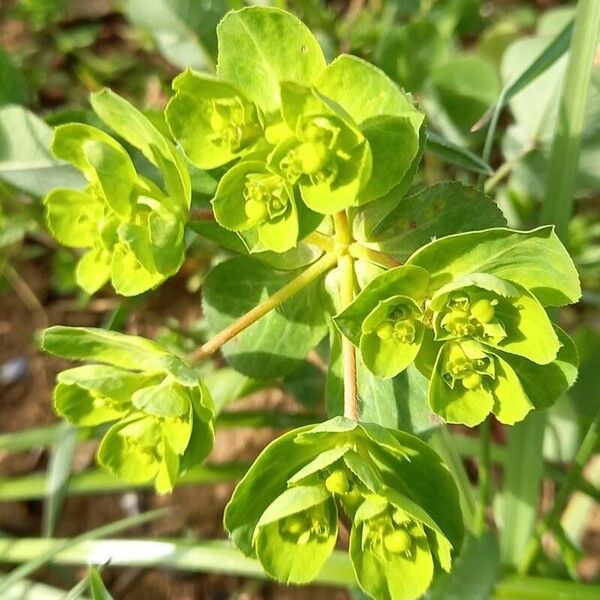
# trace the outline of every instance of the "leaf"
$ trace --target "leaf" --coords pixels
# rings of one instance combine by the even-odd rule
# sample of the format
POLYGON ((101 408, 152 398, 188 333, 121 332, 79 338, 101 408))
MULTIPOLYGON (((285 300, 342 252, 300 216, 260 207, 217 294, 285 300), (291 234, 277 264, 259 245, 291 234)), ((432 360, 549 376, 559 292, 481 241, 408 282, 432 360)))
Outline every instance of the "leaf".
POLYGON ((464 54, 451 58, 437 67, 432 74, 431 82, 440 103, 452 121, 462 130, 468 131, 472 126, 495 100, 500 91, 500 81, 494 65, 483 57, 474 54, 468 55, 464 54))
POLYGON ((161 417, 183 417, 188 413, 191 405, 191 400, 189 396, 189 390, 177 383, 172 381, 166 380, 158 384, 151 386, 145 386, 137 390, 131 397, 131 401, 134 406, 145 413, 161 417))
POLYGON ((388 299, 393 296, 406 296, 419 303, 423 300, 428 287, 429 277, 425 270, 417 267, 403 265, 388 270, 382 273, 369 282, 365 287, 355 298, 352 303, 339 314, 333 317, 333 321, 340 330, 347 337, 358 347, 363 330, 363 323, 370 313, 377 307, 380 302, 388 299))
POLYGON ((94 110, 109 127, 142 152, 146 159, 159 168, 163 176, 167 192, 177 202, 180 209, 185 211, 189 208, 191 200, 191 185, 190 176, 183 156, 165 136, 151 123, 149 119, 127 101, 108 89, 91 95, 91 102, 94 110))
POLYGON ((318 575, 327 559, 334 549, 338 533, 338 518, 336 504, 328 492, 320 487, 295 487, 282 492, 267 509, 261 518, 256 530, 256 553, 265 571, 275 579, 287 583, 308 583, 318 575), (286 532, 286 527, 302 525, 304 512, 307 526, 318 527, 318 533, 308 529, 301 532, 299 536, 291 532, 286 532), (292 515, 290 519, 284 519, 287 515, 292 515), (298 520, 292 522, 296 514, 298 520))
POLYGON ((372 153, 372 169, 370 178, 365 188, 361 190, 358 204, 364 204, 384 195, 401 182, 410 170, 412 165, 419 155, 419 130, 416 130, 408 117, 379 116, 371 118, 364 122, 362 126, 362 131, 368 142, 372 153))
POLYGON ((255 106, 233 85, 210 76, 187 69, 173 80, 172 86, 176 93, 166 108, 167 121, 173 134, 193 164, 203 169, 212 169, 226 164, 254 148, 262 135, 263 129, 255 106))
POLYGON ((46 124, 32 113, 21 107, 15 106, 0 107, 0 179, 34 196, 42 196, 54 188, 61 186, 79 189, 85 185, 85 179, 68 164, 54 158, 50 150, 52 131, 46 124))
MULTIPOLYGON (((320 281, 316 280, 305 287, 278 308, 273 310, 242 332, 233 340, 224 345, 222 349, 229 364, 237 370, 251 377, 262 378, 284 375, 299 367, 306 356, 326 334, 325 316, 320 293, 320 281)), ((250 257, 237 257, 222 263, 213 268, 207 276, 203 289, 203 307, 211 331, 216 332, 230 325, 238 318, 255 307, 297 276, 299 271, 286 272, 275 271, 250 257)))
POLYGON ((51 449, 50 457, 46 477, 46 490, 43 517, 43 536, 52 537, 57 522, 60 516, 67 494, 72 462, 76 449, 78 436, 78 429, 64 422, 61 425, 61 434, 55 445, 51 449))
POLYGON ((224 524, 239 549, 247 556, 253 556, 252 538, 254 530, 261 516, 274 499, 287 489, 287 480, 296 472, 314 458, 314 449, 309 446, 293 443, 299 432, 309 430, 311 425, 287 433, 275 440, 264 449, 237 486, 225 510, 224 524))
POLYGON ((296 472, 293 476, 288 479, 288 484, 297 484, 302 482, 302 480, 310 476, 331 466, 346 454, 351 449, 349 445, 343 445, 331 448, 320 453, 316 458, 296 472))
MULTIPOLYGON (((510 73, 512 80, 509 87, 503 93, 501 99, 503 105, 509 102, 513 97, 526 88, 531 87, 531 83, 536 80, 562 56, 567 52, 572 34, 573 26, 572 20, 564 29, 560 31, 529 65, 517 77, 514 72, 510 73)), ((487 112, 477 125, 480 127, 490 118, 495 109, 495 104, 487 112)), ((507 54, 512 51, 508 49, 504 52, 503 61, 507 60, 507 54)), ((529 57, 532 54, 528 51, 525 55, 529 57)), ((523 42, 527 40, 519 40, 519 42, 523 42)), ((517 47, 517 42, 513 46, 517 47)), ((532 40, 529 37, 527 41, 532 40)))
POLYGON ((127 0, 125 5, 127 17, 134 25, 146 29, 154 39, 159 50, 168 61, 182 69, 189 67, 200 69, 211 70, 215 60, 217 48, 215 29, 219 21, 229 9, 229 3, 223 0, 210 0, 206 2, 191 2, 184 0, 127 0))
POLYGON ((531 403, 539 410, 548 408, 555 403, 557 399, 574 384, 578 373, 578 361, 577 350, 573 341, 566 333, 556 326, 554 327, 561 345, 556 358, 553 362, 545 365, 540 365, 521 357, 504 355, 506 361, 518 375, 521 384, 531 403))
POLYGON ((438 289, 453 279, 473 273, 489 273, 521 285, 533 293, 543 305, 558 306, 577 301, 581 293, 578 275, 571 259, 551 227, 545 226, 527 232, 498 228, 452 235, 430 243, 414 253, 406 263, 426 269, 431 274, 430 289, 438 289))
MULTIPOLYGON (((69 162, 82 171, 87 180, 93 185, 100 198, 93 198, 89 201, 96 204, 101 197, 115 213, 122 217, 127 217, 132 211, 131 197, 137 182, 137 174, 132 161, 122 146, 108 134, 97 128, 85 124, 69 123, 56 128, 52 145, 52 149, 56 157, 69 162)), ((59 195, 55 200, 56 192, 52 192, 44 202, 52 209, 51 202, 61 199, 59 195)))
POLYGON ((516 568, 520 564, 538 518, 539 497, 543 471, 543 440, 547 418, 545 413, 535 411, 522 422, 515 425, 508 433, 508 456, 506 464, 505 487, 501 516, 502 532, 500 539, 502 564, 516 568))
POLYGON ((218 26, 219 54, 217 69, 219 77, 234 84, 266 113, 270 113, 278 109, 280 102, 279 83, 283 81, 311 85, 326 65, 322 51, 317 41, 307 27, 291 14, 277 8, 250 7, 236 11, 229 12, 218 26))
POLYGON ((57 413, 75 424, 82 426, 92 426, 117 419, 125 414, 131 407, 131 397, 138 390, 148 385, 152 385, 160 379, 160 375, 153 375, 134 373, 118 368, 102 365, 87 365, 63 371, 57 375, 57 382, 53 396, 55 409, 57 413))
POLYGON ((184 385, 194 387, 198 385, 198 378, 193 369, 155 343, 147 339, 98 328, 52 326, 45 330, 42 336, 41 345, 43 350, 52 354, 73 360, 92 360, 132 370, 167 372, 184 385))
POLYGON ((335 59, 320 75, 315 84, 322 93, 336 102, 359 124, 368 119, 381 116, 408 118, 415 132, 418 132, 424 120, 424 114, 415 108, 412 102, 392 80, 382 71, 373 65, 357 57, 343 54, 335 59))
MULTIPOLYGON (((395 207, 371 232, 366 239, 366 245, 388 254, 401 261, 406 261, 412 253, 432 240, 467 231, 502 226, 506 223, 501 211, 493 201, 474 189, 458 183, 441 183, 430 187, 410 196, 397 198, 395 207)), ((359 223, 355 224, 355 233, 361 225, 359 216, 359 223)), ((393 189, 389 195, 394 196, 393 189)), ((369 227, 366 220, 364 226, 369 227)))
POLYGON ((58 188, 45 197, 44 202, 48 227, 54 238, 63 245, 71 247, 83 248, 92 246, 98 232, 98 223, 104 214, 104 207, 101 201, 88 192, 82 192, 77 190, 58 188))
POLYGON ((465 542, 462 553, 455 561, 452 572, 448 575, 444 574, 436 579, 429 593, 430 600, 462 600, 466 598, 470 600, 488 600, 494 587, 499 565, 499 552, 498 543, 492 532, 486 531, 480 537, 469 536, 465 542))
POLYGON ((91 591, 93 600, 113 600, 113 598, 106 588, 102 580, 98 569, 94 567, 90 567, 89 579, 90 591, 91 591))
POLYGON ((475 154, 468 150, 448 140, 436 133, 428 130, 426 141, 426 151, 430 152, 447 163, 455 165, 472 172, 488 176, 493 174, 493 170, 490 165, 475 154))

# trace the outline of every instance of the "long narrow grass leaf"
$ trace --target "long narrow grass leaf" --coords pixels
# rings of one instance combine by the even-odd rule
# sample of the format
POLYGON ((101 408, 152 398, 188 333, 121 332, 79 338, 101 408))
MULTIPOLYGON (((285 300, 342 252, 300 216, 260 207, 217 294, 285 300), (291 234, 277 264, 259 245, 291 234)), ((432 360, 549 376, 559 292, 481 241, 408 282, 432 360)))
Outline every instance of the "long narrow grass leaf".
POLYGON ((426 145, 427 150, 434 154, 446 162, 460 167, 478 174, 487 175, 493 175, 493 170, 490 165, 475 154, 446 139, 434 132, 428 130, 427 134, 426 145))
POLYGON ((579 0, 571 44, 569 61, 566 71, 558 114, 558 120, 552 146, 547 173, 542 218, 542 222, 556 225, 558 235, 565 241, 571 216, 584 120, 592 69, 594 61, 600 24, 600 2, 596 0, 579 0))
POLYGON ((495 103, 491 106, 477 123, 473 126, 472 131, 477 131, 483 128, 487 122, 491 119, 495 111, 499 111, 519 92, 524 89, 541 75, 559 59, 568 49, 573 29, 573 22, 570 22, 546 47, 533 61, 522 74, 508 85, 495 103))
MULTIPOLYGON (((154 486, 152 482, 138 483, 127 482, 119 479, 100 469, 91 469, 75 474, 70 478, 67 490, 68 494, 111 493, 125 490, 142 489, 150 489, 154 486)), ((248 463, 225 463, 227 464, 202 465, 189 470, 178 482, 178 486, 218 483, 238 479, 245 473, 248 467, 248 463)), ((43 497, 45 493, 46 478, 44 474, 35 474, 22 477, 4 479, 0 480, 0 501, 17 501, 38 499, 43 497)))
POLYGON ((63 506, 66 497, 73 456, 76 448, 78 433, 77 428, 65 422, 61 428, 61 435, 52 450, 47 470, 46 487, 46 497, 44 505, 42 529, 44 536, 51 537, 63 506))
MULTIPOLYGON (((53 561, 57 553, 76 547, 81 543, 116 534, 124 530, 133 528, 164 516, 170 511, 161 509, 122 519, 84 533, 75 537, 52 542, 46 550, 35 554, 22 564, 0 580, 0 598, 6 589, 25 578, 46 564, 53 561)), ((10 559, 6 561, 7 554, 10 555, 10 548, 22 540, 5 539, 0 541, 0 561, 11 563, 10 559)))
MULTIPOLYGON (((35 560, 40 556, 50 557, 46 561, 56 565, 108 565, 112 567, 124 566, 145 568, 156 567, 196 572, 206 572, 263 578, 267 577, 258 561, 246 557, 228 541, 215 540, 121 539, 91 540, 30 539, 25 539, 6 541, 0 540, 0 562, 9 563, 17 563, 35 560)), ((326 585, 348 586, 355 585, 354 573, 347 552, 334 551, 314 583, 326 585)))

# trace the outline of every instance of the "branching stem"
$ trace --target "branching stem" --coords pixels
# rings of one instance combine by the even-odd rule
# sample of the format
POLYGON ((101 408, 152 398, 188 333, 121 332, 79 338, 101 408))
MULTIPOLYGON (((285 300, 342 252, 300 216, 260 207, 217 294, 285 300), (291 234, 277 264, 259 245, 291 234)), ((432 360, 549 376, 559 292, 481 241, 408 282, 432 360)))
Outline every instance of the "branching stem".
POLYGON ((258 320, 293 296, 303 288, 335 265, 337 261, 337 254, 329 253, 323 256, 290 282, 267 299, 249 311, 213 337, 187 357, 191 363, 196 363, 212 355, 226 343, 258 320))

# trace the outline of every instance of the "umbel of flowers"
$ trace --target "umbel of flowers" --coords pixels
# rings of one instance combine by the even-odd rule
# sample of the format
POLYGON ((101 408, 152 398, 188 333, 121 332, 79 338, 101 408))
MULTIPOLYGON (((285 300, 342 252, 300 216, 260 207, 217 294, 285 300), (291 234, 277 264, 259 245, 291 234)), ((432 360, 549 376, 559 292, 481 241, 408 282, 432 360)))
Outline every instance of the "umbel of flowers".
POLYGON ((339 328, 359 348, 364 365, 381 378, 395 377, 412 363, 430 380, 428 396, 432 410, 449 422, 477 425, 492 411, 502 423, 512 424, 523 419, 531 409, 549 407, 574 382, 577 372, 577 356, 572 340, 548 319, 544 306, 558 306, 576 301, 580 293, 577 273, 568 254, 550 226, 527 232, 520 232, 502 228, 451 236, 432 242, 419 250, 403 265, 376 276, 346 309, 334 319, 339 328))
POLYGON ((189 173, 183 157, 170 141, 140 112, 126 101, 108 90, 92 95, 92 106, 102 121, 141 153, 151 167, 160 173, 161 185, 148 176, 138 174, 130 156, 122 145, 104 131, 86 124, 71 123, 57 127, 52 147, 54 154, 81 170, 89 184, 84 190, 55 189, 44 199, 49 229, 56 239, 66 246, 87 249, 79 261, 76 271, 77 282, 88 293, 94 293, 110 279, 117 293, 127 296, 136 295, 156 286, 180 269, 184 256, 184 229, 191 201, 191 186, 189 173))
POLYGON ((427 589, 436 570, 450 571, 453 552, 460 548, 463 532, 457 490, 448 471, 428 445, 415 436, 374 425, 337 417, 324 423, 292 431, 277 439, 264 450, 237 487, 225 512, 225 524, 237 546, 247 555, 258 558, 267 573, 276 579, 288 583, 307 583, 316 577, 334 548, 338 535, 338 521, 340 517, 351 523, 349 553, 358 583, 366 593, 379 600, 410 600, 418 597, 427 589))
POLYGON ((153 481, 157 492, 164 493, 172 491, 178 478, 189 468, 201 463, 212 449, 214 438, 212 421, 214 408, 210 393, 191 367, 156 343, 140 337, 126 335, 101 329, 64 327, 56 326, 45 330, 42 340, 42 348, 49 353, 66 358, 94 362, 59 373, 54 391, 54 404, 56 412, 75 425, 87 427, 108 423, 113 423, 102 438, 97 455, 99 463, 117 477, 135 483, 153 481))

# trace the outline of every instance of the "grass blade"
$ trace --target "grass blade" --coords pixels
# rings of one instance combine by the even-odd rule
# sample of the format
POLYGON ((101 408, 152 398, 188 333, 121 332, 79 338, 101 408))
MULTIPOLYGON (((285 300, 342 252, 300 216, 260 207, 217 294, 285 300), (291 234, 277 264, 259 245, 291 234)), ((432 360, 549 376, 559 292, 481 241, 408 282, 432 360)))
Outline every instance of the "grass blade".
POLYGON ((547 416, 542 412, 529 413, 527 418, 513 427, 509 434, 507 463, 506 467, 502 519, 503 527, 501 537, 501 559, 502 563, 516 568, 522 558, 528 541, 534 529, 543 470, 542 446, 547 416))
POLYGON ((547 174, 544 203, 542 213, 542 222, 556 224, 558 236, 565 241, 569 222, 571 216, 585 111, 600 25, 600 2, 596 0, 580 0, 578 4, 570 49, 571 53, 567 67, 559 109, 557 128, 553 141, 547 174))
POLYGON ((481 175, 493 175, 493 170, 488 163, 475 154, 444 138, 436 133, 431 131, 427 131, 426 149, 448 163, 452 164, 481 175))
POLYGON ((493 116, 494 112, 499 111, 517 94, 546 71, 550 67, 568 50, 573 28, 573 22, 570 22, 548 45, 519 77, 505 88, 495 104, 490 107, 479 121, 473 126, 472 131, 474 132, 483 128, 493 116))
MULTIPOLYGON (((68 494, 111 493, 125 490, 144 489, 150 489, 154 487, 153 482, 139 483, 132 483, 121 480, 100 469, 90 469, 71 476, 67 490, 68 494)), ((248 469, 248 463, 224 463, 226 464, 204 465, 189 470, 178 482, 178 486, 218 483, 239 479, 248 469)), ((35 474, 22 477, 0 480, 0 501, 18 501, 44 498, 46 486, 46 478, 44 474, 35 474)))
MULTIPOLYGON (((15 563, 34 560, 41 555, 52 557, 47 561, 57 565, 79 565, 83 564, 138 567, 158 567, 196 572, 206 572, 244 576, 266 579, 267 577, 258 561, 246 557, 229 542, 221 540, 194 540, 130 539, 84 540, 68 545, 69 540, 35 538, 4 541, 0 540, 0 562, 15 563)), ((335 550, 315 581, 316 584, 342 586, 355 586, 354 573, 347 553, 335 550)))
POLYGON ((78 429, 65 422, 61 425, 61 434, 51 453, 47 471, 46 484, 46 500, 44 504, 42 530, 44 537, 51 537, 63 506, 67 492, 69 479, 71 472, 71 464, 77 443, 78 429))
MULTIPOLYGON (((65 597, 66 591, 40 583, 25 580, 18 582, 3 591, 2 600, 68 600, 75 600, 75 597, 71 598, 65 597)), ((80 595, 76 597, 79 600, 88 600, 87 597, 80 595)))
POLYGON ((590 585, 577 582, 559 580, 546 578, 522 577, 515 576, 503 579, 496 587, 492 600, 597 600, 600 596, 600 587, 596 585, 590 585))
MULTIPOLYGON (((170 511, 161 509, 122 519, 87 532, 72 538, 53 542, 48 545, 45 551, 38 552, 21 565, 0 580, 0 597, 11 586, 20 581, 46 564, 54 561, 56 554, 77 546, 82 543, 96 540, 102 537, 113 535, 124 530, 133 528, 166 515, 170 511)), ((11 562, 7 557, 10 553, 10 549, 15 544, 26 540, 5 539, 0 541, 0 561, 11 562)))

